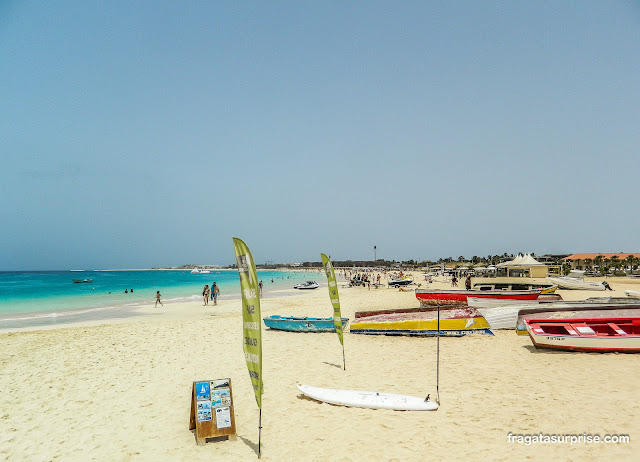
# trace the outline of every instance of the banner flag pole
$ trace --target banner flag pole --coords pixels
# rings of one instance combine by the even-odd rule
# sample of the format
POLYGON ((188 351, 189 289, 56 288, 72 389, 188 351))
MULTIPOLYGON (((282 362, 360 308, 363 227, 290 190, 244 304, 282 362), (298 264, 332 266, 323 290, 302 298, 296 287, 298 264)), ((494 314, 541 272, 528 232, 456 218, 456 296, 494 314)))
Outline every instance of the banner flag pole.
POLYGON ((440 305, 438 302, 437 309, 437 375, 436 392, 437 402, 439 406, 440 404, 439 389, 439 357, 440 323, 440 305))

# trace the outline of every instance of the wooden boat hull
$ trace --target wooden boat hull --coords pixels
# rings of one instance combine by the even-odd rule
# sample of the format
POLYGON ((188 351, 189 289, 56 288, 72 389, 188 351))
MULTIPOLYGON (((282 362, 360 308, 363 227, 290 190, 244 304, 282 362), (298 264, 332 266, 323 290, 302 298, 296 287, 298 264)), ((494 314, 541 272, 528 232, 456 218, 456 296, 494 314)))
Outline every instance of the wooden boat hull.
POLYGON ((640 299, 640 291, 626 290, 625 289, 625 293, 628 297, 636 299, 640 299))
POLYGON ((519 310, 516 323, 516 331, 518 335, 528 335, 525 322, 525 318, 548 319, 566 319, 589 318, 624 317, 631 317, 640 316, 640 303, 613 303, 609 304, 589 303, 584 303, 588 301, 569 302, 531 307, 525 307, 519 310))
POLYGON ((382 409, 406 411, 426 411, 437 410, 439 406, 436 402, 423 398, 411 396, 385 393, 350 390, 342 390, 314 387, 306 385, 297 384, 298 389, 304 394, 316 400, 335 405, 374 409, 382 409))
POLYGON ((416 289, 416 297, 422 306, 449 305, 467 304, 467 297, 500 299, 509 300, 536 300, 541 293, 541 289, 517 291, 491 290, 482 291, 480 290, 438 290, 416 289))
POLYGON ((636 353, 640 352, 640 317, 630 317, 626 318, 602 318, 596 319, 592 318, 562 319, 525 319, 528 333, 534 345, 538 348, 547 348, 572 351, 601 352, 621 352, 636 353))
POLYGON ((602 291, 606 290, 604 286, 600 283, 587 281, 584 281, 578 278, 560 277, 548 277, 547 279, 558 286, 560 289, 577 290, 589 290, 602 291))
MULTIPOLYGON (((291 317, 271 316, 263 319, 264 324, 271 329, 295 332, 334 332, 336 331, 333 318, 318 318, 296 317, 291 317)), ((345 328, 349 320, 348 318, 342 318, 342 327, 345 328)))
POLYGON ((464 306, 460 306, 441 310, 438 330, 437 310, 420 308, 416 309, 391 310, 376 312, 366 312, 366 316, 356 312, 356 318, 350 327, 350 333, 359 334, 382 335, 431 336, 460 336, 477 333, 493 335, 487 322, 477 310, 464 306))

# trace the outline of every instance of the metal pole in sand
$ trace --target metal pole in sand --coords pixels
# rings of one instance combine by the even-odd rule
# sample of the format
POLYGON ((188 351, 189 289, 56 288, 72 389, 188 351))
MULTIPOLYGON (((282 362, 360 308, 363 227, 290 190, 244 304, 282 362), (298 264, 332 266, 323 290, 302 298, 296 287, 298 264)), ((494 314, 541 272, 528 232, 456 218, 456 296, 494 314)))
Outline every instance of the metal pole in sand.
POLYGON ((261 422, 261 416, 262 410, 260 407, 259 412, 259 432, 258 451, 258 457, 260 460, 261 456, 261 431, 262 427, 261 422))
POLYGON ((344 345, 342 345, 343 359, 343 370, 346 371, 346 362, 345 358, 344 345))
POLYGON ((437 309, 437 371, 436 394, 436 400, 438 404, 439 406, 440 404, 439 391, 439 350, 440 328, 440 305, 438 302, 437 309))

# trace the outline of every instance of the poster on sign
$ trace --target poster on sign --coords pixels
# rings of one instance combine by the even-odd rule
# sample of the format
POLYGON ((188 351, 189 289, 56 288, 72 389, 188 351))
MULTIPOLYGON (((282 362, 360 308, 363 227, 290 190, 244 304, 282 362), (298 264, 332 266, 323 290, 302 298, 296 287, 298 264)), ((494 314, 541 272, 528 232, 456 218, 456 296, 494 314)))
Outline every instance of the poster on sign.
POLYGON ((207 438, 224 436, 236 438, 235 421, 232 402, 231 379, 216 379, 218 380, 199 381, 193 382, 192 393, 192 400, 189 429, 195 431, 196 441, 199 446, 205 444, 207 438), (213 418, 215 412, 215 420, 213 418))

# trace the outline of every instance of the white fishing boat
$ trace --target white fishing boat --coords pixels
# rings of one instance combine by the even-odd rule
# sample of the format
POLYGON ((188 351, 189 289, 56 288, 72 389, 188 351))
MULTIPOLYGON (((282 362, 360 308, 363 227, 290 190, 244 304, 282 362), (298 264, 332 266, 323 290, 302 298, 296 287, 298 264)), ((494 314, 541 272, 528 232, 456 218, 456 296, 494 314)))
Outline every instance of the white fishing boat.
POLYGON ((512 305, 514 306, 533 305, 537 305, 546 301, 537 299, 535 300, 526 300, 506 299, 502 299, 484 298, 468 296, 467 299, 467 305, 474 308, 484 309, 491 308, 507 307, 512 305))
POLYGON ((319 401, 325 402, 330 404, 351 407, 375 409, 382 409, 406 411, 426 411, 437 410, 439 406, 435 401, 431 401, 429 395, 426 398, 404 395, 375 392, 321 388, 305 385, 297 384, 298 389, 305 395, 319 401))
POLYGON ((551 277, 547 277, 548 280, 557 285, 560 289, 583 290, 592 290, 603 291, 607 288, 601 283, 588 281, 584 281, 584 271, 576 270, 572 270, 567 276, 551 277))
POLYGON ((527 335, 526 327, 524 322, 525 318, 549 319, 560 318, 590 318, 611 317, 640 316, 640 302, 632 298, 612 297, 601 297, 599 298, 590 298, 585 300, 571 301, 567 301, 524 307, 519 311, 516 323, 516 331, 518 335, 527 335))
POLYGON ((625 294, 629 297, 636 299, 640 299, 640 291, 626 290, 625 289, 625 294))

